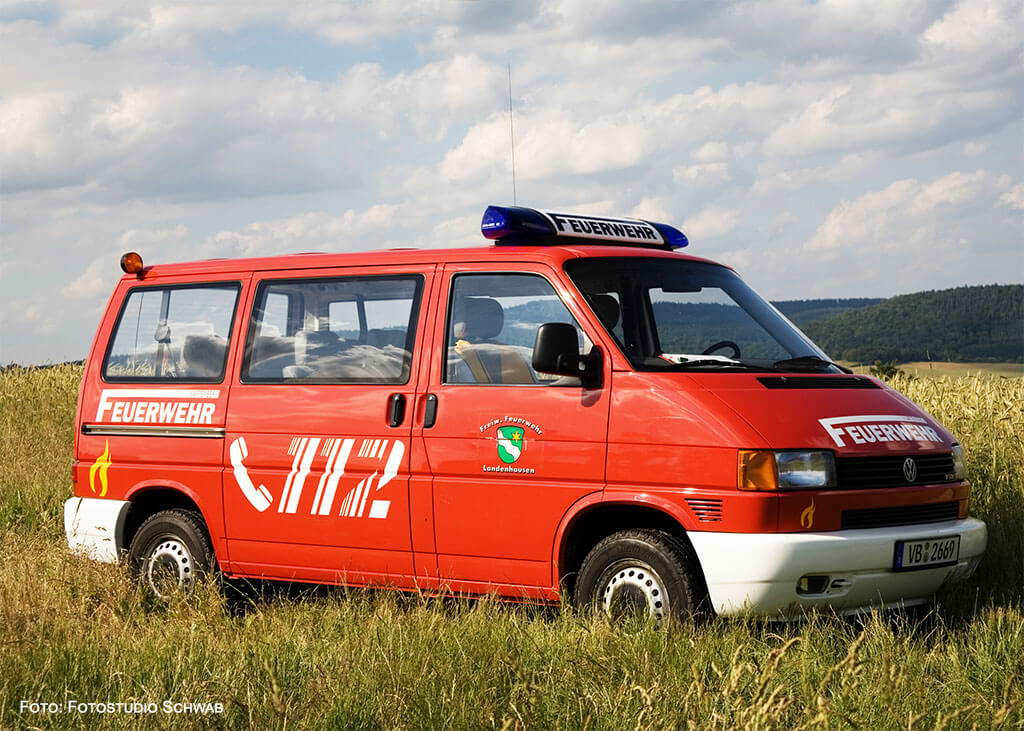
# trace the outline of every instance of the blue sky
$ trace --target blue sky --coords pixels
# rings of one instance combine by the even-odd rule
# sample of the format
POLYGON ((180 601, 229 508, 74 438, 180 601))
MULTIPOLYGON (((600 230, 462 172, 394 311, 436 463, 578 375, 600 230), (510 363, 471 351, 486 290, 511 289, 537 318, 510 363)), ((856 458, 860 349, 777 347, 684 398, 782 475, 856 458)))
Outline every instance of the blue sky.
POLYGON ((138 249, 149 263, 300 251, 483 245, 478 222, 486 204, 511 202, 507 67, 511 63, 518 203, 544 209, 643 217, 675 224, 689 234, 692 253, 731 263, 761 294, 773 299, 880 296, 962 285, 1024 282, 1024 6, 1017 0, 850 0, 668 3, 649 0, 553 0, 454 2, 153 3, 139 2, 5 2, 0 5, 0 364, 83 358, 119 272, 119 254, 138 249))

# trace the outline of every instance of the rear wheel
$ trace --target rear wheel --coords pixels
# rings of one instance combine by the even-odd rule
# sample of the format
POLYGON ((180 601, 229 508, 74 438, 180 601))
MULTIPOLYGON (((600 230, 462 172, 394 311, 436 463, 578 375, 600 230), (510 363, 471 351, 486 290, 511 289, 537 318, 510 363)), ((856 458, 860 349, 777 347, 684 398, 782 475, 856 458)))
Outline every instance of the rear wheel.
POLYGON ((588 554, 582 564, 575 592, 575 602, 578 608, 616 619, 632 616, 648 617, 659 624, 675 619, 696 615, 704 604, 705 591, 697 559, 687 543, 665 532, 649 529, 636 529, 617 532, 600 541, 588 554))
POLYGON ((201 516, 192 510, 172 509, 156 513, 143 522, 133 539, 128 553, 129 565, 133 574, 140 583, 162 599, 191 594, 198 582, 213 569, 215 561, 209 536, 201 516))

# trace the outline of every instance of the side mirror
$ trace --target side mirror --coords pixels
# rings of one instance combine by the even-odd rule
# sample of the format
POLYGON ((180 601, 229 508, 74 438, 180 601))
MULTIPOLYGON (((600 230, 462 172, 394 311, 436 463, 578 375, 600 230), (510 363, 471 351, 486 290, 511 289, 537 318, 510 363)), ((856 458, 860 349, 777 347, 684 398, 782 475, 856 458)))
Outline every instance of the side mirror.
POLYGON ((567 323, 545 323, 538 328, 532 356, 532 367, 539 372, 579 378, 583 384, 588 386, 599 385, 601 373, 601 352, 595 348, 589 355, 579 355, 579 342, 576 327, 567 323))

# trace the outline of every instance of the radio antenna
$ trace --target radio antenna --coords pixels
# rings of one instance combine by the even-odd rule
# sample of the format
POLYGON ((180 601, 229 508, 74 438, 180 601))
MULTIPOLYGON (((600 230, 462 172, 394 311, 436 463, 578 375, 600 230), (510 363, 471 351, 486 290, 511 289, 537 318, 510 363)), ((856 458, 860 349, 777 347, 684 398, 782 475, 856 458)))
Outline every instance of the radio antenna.
POLYGON ((515 155, 514 153, 514 132, 513 119, 512 96, 511 65, 509 62, 508 67, 508 87, 509 109, 510 138, 511 150, 512 183, 513 187, 513 204, 517 206, 516 183, 515 155))

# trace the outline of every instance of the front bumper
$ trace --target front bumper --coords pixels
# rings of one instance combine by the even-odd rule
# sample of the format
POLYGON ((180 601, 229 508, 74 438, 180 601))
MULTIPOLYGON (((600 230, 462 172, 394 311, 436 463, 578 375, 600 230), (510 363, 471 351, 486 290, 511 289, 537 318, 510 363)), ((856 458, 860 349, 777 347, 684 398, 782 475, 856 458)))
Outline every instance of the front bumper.
POLYGON ((968 518, 940 523, 832 532, 753 534, 694 532, 687 533, 703 568, 713 609, 723 615, 746 614, 778 618, 795 618, 812 609, 824 609, 846 615, 889 606, 908 606, 929 602, 943 584, 968 578, 976 569, 987 543, 987 529, 982 521, 968 518), (892 570, 895 541, 945 537, 954 535, 961 536, 959 560, 955 565, 900 572, 892 570), (798 593, 798 580, 807 575, 826 578, 823 590, 816 594, 798 593))
POLYGON ((120 557, 120 550, 123 545, 123 529, 130 502, 122 500, 73 497, 64 502, 64 523, 69 547, 72 552, 79 553, 101 562, 117 563, 120 557))

